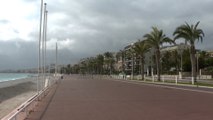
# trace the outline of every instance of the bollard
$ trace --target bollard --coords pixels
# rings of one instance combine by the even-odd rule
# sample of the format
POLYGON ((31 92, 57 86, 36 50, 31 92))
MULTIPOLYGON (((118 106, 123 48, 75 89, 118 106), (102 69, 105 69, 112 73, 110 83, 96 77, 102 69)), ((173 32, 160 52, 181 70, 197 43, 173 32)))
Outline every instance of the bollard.
POLYGON ((164 76, 162 76, 163 84, 165 81, 165 80, 164 76))
POLYGON ((151 75, 154 76, 153 67, 151 70, 151 75))
POLYGON ((179 79, 182 79, 182 72, 179 72, 179 79))
POLYGON ((154 74, 152 77, 152 81, 154 82, 154 74))
POLYGON ((194 85, 194 77, 192 77, 192 85, 194 85))
POLYGON ((176 84, 178 83, 178 78, 179 77, 175 76, 176 84))
POLYGON ((149 68, 147 68, 147 76, 149 76, 149 68))

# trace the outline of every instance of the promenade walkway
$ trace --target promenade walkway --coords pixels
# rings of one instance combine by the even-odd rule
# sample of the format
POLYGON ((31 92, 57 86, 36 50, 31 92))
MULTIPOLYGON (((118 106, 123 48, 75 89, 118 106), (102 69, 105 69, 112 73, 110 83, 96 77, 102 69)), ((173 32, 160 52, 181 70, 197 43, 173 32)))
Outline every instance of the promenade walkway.
POLYGON ((175 89, 143 84, 145 83, 135 84, 111 80, 82 78, 78 76, 65 76, 65 79, 60 82, 55 92, 52 97, 50 96, 46 105, 40 105, 37 110, 30 115, 28 119, 31 120, 35 120, 39 119, 44 120, 213 120, 213 94, 209 93, 205 93, 185 90, 175 89))

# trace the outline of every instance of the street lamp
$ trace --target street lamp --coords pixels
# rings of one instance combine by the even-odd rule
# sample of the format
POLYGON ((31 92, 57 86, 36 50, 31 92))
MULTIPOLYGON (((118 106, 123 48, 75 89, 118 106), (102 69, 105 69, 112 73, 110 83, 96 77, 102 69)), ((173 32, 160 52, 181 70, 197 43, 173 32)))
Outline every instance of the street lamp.
POLYGON ((199 52, 196 52, 197 64, 197 74, 199 77, 200 78, 201 73, 199 76, 199 59, 200 55, 199 52))
POLYGON ((134 43, 131 43, 131 49, 133 50, 130 51, 132 55, 132 65, 131 68, 132 66, 131 78, 133 81, 134 77, 134 55, 133 51, 134 43))
POLYGON ((183 63, 183 59, 182 61, 183 57, 182 59, 183 52, 185 48, 185 44, 184 43, 180 43, 178 46, 177 52, 179 52, 177 53, 181 55, 181 66, 179 76, 180 79, 182 79, 183 63))

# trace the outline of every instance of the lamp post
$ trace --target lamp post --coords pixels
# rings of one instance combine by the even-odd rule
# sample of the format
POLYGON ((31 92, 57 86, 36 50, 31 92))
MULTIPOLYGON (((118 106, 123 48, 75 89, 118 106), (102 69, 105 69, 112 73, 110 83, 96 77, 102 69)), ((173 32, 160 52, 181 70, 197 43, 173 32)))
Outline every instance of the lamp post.
POLYGON ((199 56, 200 56, 199 52, 196 53, 197 63, 197 74, 199 77, 200 79, 199 70, 199 56))
POLYGON ((131 49, 132 59, 131 63, 132 61, 132 65, 131 68, 132 66, 131 77, 132 81, 134 78, 134 55, 133 51, 134 43, 131 43, 131 49))
POLYGON ((180 43, 178 46, 177 52, 180 54, 181 58, 181 66, 179 76, 180 79, 182 79, 183 63, 183 52, 185 48, 185 47, 184 43, 180 43))
POLYGON ((132 75, 131 73, 131 78, 133 81, 134 77, 134 56, 132 52, 132 73, 131 71, 132 75))
POLYGON ((155 52, 155 48, 152 47, 150 50, 150 59, 151 71, 151 75, 153 82, 154 80, 154 64, 153 59, 154 61, 153 56, 155 52))

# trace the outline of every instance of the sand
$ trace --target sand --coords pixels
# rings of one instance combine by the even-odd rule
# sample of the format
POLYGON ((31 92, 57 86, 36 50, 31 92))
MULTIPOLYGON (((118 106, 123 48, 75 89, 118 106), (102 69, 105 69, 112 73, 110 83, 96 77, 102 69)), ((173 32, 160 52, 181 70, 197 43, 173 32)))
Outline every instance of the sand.
POLYGON ((12 86, 1 88, 0 89, 0 119, 2 118, 11 112, 16 108, 27 100, 31 97, 36 94, 36 86, 37 86, 35 82, 30 82, 28 81, 24 83, 20 83, 12 86))

